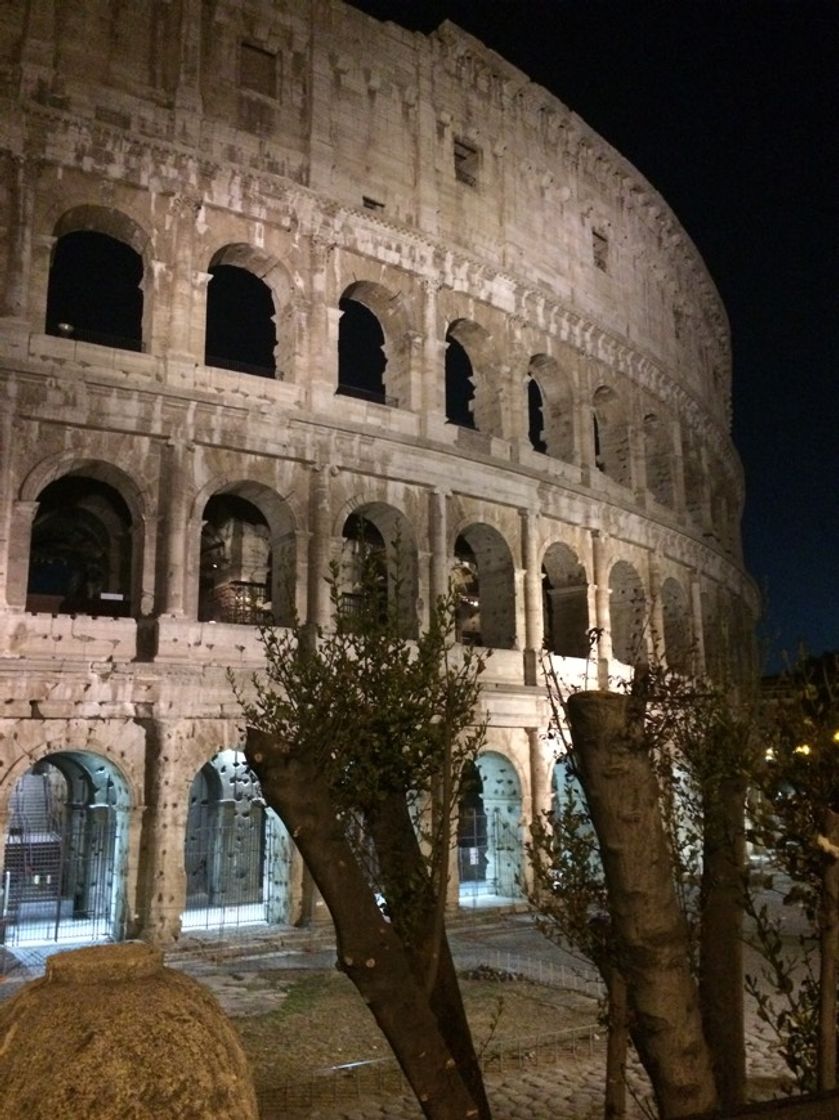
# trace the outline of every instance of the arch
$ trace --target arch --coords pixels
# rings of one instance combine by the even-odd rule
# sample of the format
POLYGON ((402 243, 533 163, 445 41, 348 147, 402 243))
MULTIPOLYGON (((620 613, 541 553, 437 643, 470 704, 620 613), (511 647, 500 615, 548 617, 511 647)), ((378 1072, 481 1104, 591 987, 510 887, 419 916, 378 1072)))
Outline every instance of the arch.
POLYGON ((78 232, 98 232, 126 244, 142 258, 145 266, 151 264, 151 239, 148 233, 138 222, 121 211, 97 205, 82 204, 64 212, 57 220, 52 230, 54 238, 60 238, 68 234, 78 232))
POLYGON ((131 476, 114 464, 102 459, 78 458, 76 452, 63 452, 41 461, 30 470, 21 484, 19 494, 21 501, 36 501, 43 490, 51 483, 63 477, 85 477, 105 483, 117 491, 130 511, 132 522, 139 523, 145 520, 148 514, 144 497, 131 476))
POLYGON ((487 381, 494 362, 490 334, 479 324, 467 319, 456 319, 450 323, 445 336, 447 346, 445 354, 445 393, 447 421, 462 427, 475 429, 497 435, 502 432, 500 393, 491 391, 487 381))
POLYGON ((295 614, 296 540, 294 521, 289 505, 273 490, 261 483, 244 480, 222 482, 216 480, 201 491, 195 504, 195 518, 201 525, 197 570, 197 613, 200 620, 252 624, 272 621, 279 625, 291 625, 295 614))
POLYGON ((66 211, 57 221, 53 230, 55 241, 52 250, 46 300, 45 333, 122 349, 141 350, 148 334, 148 309, 145 305, 145 280, 151 264, 149 237, 144 229, 122 212, 94 205, 82 205, 66 211))
POLYGON ((456 632, 458 640, 464 643, 504 649, 514 648, 516 640, 515 577, 512 555, 504 538, 498 530, 486 524, 473 524, 462 530, 455 539, 452 579, 456 598, 456 632))
POLYGON ((543 397, 538 382, 530 375, 526 381, 528 426, 528 437, 533 450, 540 453, 547 453, 547 444, 544 438, 545 424, 543 397))
POLYGON ((487 750, 464 766, 459 797, 457 841, 461 905, 483 900, 484 904, 512 900, 520 894, 523 849, 521 831, 522 804, 520 780, 513 764, 502 754, 487 750))
POLYGON ((27 609, 36 612, 127 616, 139 614, 141 599, 143 536, 139 527, 146 523, 137 516, 142 506, 138 490, 123 472, 105 463, 90 461, 73 463, 71 469, 58 472, 67 463, 54 459, 30 473, 22 490, 26 493, 41 480, 45 483, 37 493, 38 507, 31 526, 27 572, 27 609))
POLYGON ((588 583, 586 573, 575 552, 563 543, 555 542, 549 546, 544 555, 542 565, 542 584, 545 645, 550 652, 562 656, 586 658, 589 653, 588 583))
POLYGON ((693 650, 693 642, 690 604, 688 596, 680 582, 671 576, 662 582, 661 592, 664 650, 668 668, 676 672, 687 673, 691 670, 693 650))
POLYGON ((385 383, 387 360, 384 348, 385 336, 378 318, 363 302, 345 294, 339 302, 340 312, 338 346, 338 382, 336 393, 350 396, 382 404, 387 403, 385 383))
POLYGON ((267 284, 248 269, 238 265, 219 263, 211 265, 207 296, 204 361, 206 365, 266 377, 275 377, 277 341, 273 295, 267 284))
POLYGON ((243 752, 224 748, 199 770, 191 783, 184 846, 186 895, 182 926, 183 930, 264 923, 276 924, 289 922, 290 896, 291 841, 279 817, 265 803, 257 777, 247 765, 243 752))
POLYGON ((603 385, 594 392, 592 404, 595 457, 595 466, 619 485, 628 486, 632 484, 631 457, 628 420, 624 402, 613 388, 603 385))
POLYGON ((67 750, 45 755, 17 780, 10 794, 3 874, 6 945, 57 942, 89 943, 124 938, 128 914, 126 886, 130 789, 123 775, 111 761, 89 751, 67 750))
POLYGON ((572 464, 575 459, 574 416, 573 399, 570 385, 558 362, 547 354, 540 353, 532 356, 528 368, 529 381, 537 386, 542 399, 542 435, 547 455, 572 464))
POLYGON ((620 560, 613 565, 609 575, 610 607, 610 625, 613 656, 623 662, 633 666, 646 663, 647 659, 645 632, 647 620, 647 602, 642 582, 634 567, 628 562, 620 560))
MULTIPOLYGON (((295 306, 297 287, 285 265, 273 255, 248 243, 234 241, 219 248, 210 259, 207 272, 213 277, 208 286, 207 297, 208 336, 211 316, 211 300, 218 297, 224 313, 232 311, 238 316, 239 309, 236 305, 246 296, 236 296, 235 290, 230 295, 233 301, 231 306, 224 291, 225 281, 220 282, 214 294, 213 289, 223 275, 235 285, 240 281, 255 293, 255 304, 244 309, 260 340, 259 344, 251 349, 249 342, 241 341, 242 325, 238 320, 230 324, 227 344, 222 348, 229 356, 217 354, 222 359, 221 367, 281 380, 294 378, 295 326, 295 306)), ((205 349, 210 354, 209 336, 205 349)))
POLYGON ((647 490, 659 504, 672 508, 675 503, 673 471, 673 451, 672 440, 665 421, 653 412, 645 416, 643 424, 645 468, 647 490))
POLYGON ((358 599, 361 593, 359 586, 361 553, 366 551, 375 569, 379 565, 382 591, 381 607, 394 611, 401 633, 408 638, 416 638, 418 631, 419 566, 416 540, 409 520, 401 511, 383 502, 357 504, 346 516, 341 527, 342 547, 341 577, 342 581, 341 608, 350 614, 359 607, 358 599))

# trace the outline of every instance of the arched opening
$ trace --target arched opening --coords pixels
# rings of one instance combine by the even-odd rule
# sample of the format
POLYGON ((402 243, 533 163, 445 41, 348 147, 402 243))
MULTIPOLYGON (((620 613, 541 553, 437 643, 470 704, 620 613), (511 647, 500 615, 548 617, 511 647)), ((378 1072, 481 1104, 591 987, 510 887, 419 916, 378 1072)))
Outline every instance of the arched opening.
POLYGON ((464 347, 453 334, 451 327, 446 336, 447 347, 445 354, 445 405, 447 422, 466 428, 473 429, 477 427, 473 411, 475 390, 472 363, 464 347))
POLYGON ((417 636, 418 559, 415 541, 409 523, 401 512, 383 503, 373 502, 359 507, 347 517, 342 528, 341 598, 340 607, 345 616, 361 615, 370 608, 381 621, 390 613, 405 637, 413 638, 417 636))
MULTIPOLYGON (((574 437, 573 402, 569 385, 566 377, 555 359, 545 354, 536 354, 530 360, 528 371, 531 383, 536 383, 540 396, 541 418, 541 436, 546 454, 569 463, 574 462, 574 437)), ((528 384, 528 399, 530 428, 534 428, 531 406, 531 391, 528 384)), ((531 443, 536 432, 531 429, 531 443)))
POLYGON ((478 756, 475 762, 466 764, 462 773, 458 815, 458 859, 461 905, 491 905, 510 901, 519 896, 522 865, 521 810, 521 788, 515 769, 505 757, 495 752, 487 752, 478 756))
POLYGON ((528 437, 534 451, 545 454, 547 450, 547 444, 544 438, 545 423, 542 393, 538 384, 534 377, 530 376, 527 381, 528 431, 528 437))
POLYGON ((274 587, 271 530, 265 517, 257 506, 235 493, 222 493, 209 498, 204 510, 201 539, 198 619, 202 621, 256 625, 269 623, 275 619, 272 597, 274 587))
POLYGON ((645 633, 647 621, 647 609, 646 598, 642 582, 634 567, 626 561, 617 561, 612 568, 609 579, 610 601, 610 623, 613 657, 631 666, 647 664, 647 655, 645 633))
POLYGON ((662 505, 672 508, 674 501, 672 443, 665 424, 656 414, 649 414, 645 417, 643 427, 646 476, 647 489, 654 499, 662 505))
POLYGON ((340 312, 338 350, 338 382, 337 393, 382 404, 389 403, 386 397, 385 376, 387 361, 384 349, 385 339, 379 319, 369 308, 349 295, 345 295, 339 302, 340 312))
POLYGON ((206 764, 195 777, 190 789, 184 853, 186 880, 186 895, 182 926, 183 930, 216 928, 263 923, 277 924, 288 923, 290 916, 290 872, 292 849, 288 833, 276 813, 265 804, 259 783, 241 751, 225 748, 206 764))
POLYGON ((130 799, 127 784, 113 765, 90 752, 65 751, 43 758, 17 780, 11 794, 0 897, 6 946, 58 942, 84 943, 122 939, 127 916, 125 877, 130 799))
POLYGON ((690 607, 687 595, 680 583, 674 578, 668 578, 662 583, 661 596, 664 634, 663 635, 665 655, 668 668, 673 671, 687 674, 691 668, 693 647, 690 607))
POLYGON ((617 393, 609 386, 601 386, 595 393, 593 399, 593 429, 596 467, 614 481, 624 486, 631 486, 631 465, 629 435, 629 427, 623 403, 617 393))
POLYGON ((275 377, 275 355, 277 344, 274 303, 271 290, 265 282, 246 268, 237 265, 220 263, 209 266, 210 279, 207 292, 205 347, 205 363, 210 366, 271 378, 275 377))
POLYGON ((48 613, 77 613, 122 617, 132 614, 132 518, 125 501, 115 488, 100 480, 80 475, 67 475, 47 485, 38 497, 38 508, 32 529, 27 591, 27 611, 48 613))
POLYGON ((75 230, 59 237, 54 248, 49 277, 45 330, 49 334, 122 349, 140 351, 143 347, 143 262, 139 253, 127 243, 107 234, 91 230, 75 230))
POLYGON ((549 651, 560 656, 586 658, 589 653, 588 591, 586 573, 573 550, 561 543, 554 543, 548 548, 543 559, 542 578, 543 610, 545 645, 549 651))
POLYGON ((502 649, 514 648, 516 640, 515 615, 515 584, 513 564, 509 548, 499 532, 488 525, 473 525, 462 531, 455 541, 452 581, 456 598, 456 637, 462 643, 502 649))

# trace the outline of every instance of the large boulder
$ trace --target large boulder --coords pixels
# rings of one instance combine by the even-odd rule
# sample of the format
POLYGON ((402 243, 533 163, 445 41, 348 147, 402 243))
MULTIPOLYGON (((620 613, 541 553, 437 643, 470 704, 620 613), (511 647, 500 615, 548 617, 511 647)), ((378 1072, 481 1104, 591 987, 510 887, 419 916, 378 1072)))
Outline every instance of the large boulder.
POLYGON ((142 943, 128 943, 80 949, 50 957, 45 978, 28 984, 0 1010, 0 1120, 210 1120, 257 1120, 258 1110, 251 1075, 239 1039, 214 998, 194 980, 163 966, 162 952, 142 943))

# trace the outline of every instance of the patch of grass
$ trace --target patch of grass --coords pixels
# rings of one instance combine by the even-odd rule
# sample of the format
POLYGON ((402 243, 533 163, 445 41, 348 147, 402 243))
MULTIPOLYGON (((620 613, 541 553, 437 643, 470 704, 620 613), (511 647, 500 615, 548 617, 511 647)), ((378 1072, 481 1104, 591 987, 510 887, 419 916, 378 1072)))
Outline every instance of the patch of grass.
MULTIPOLYGON (((288 992, 280 1008, 264 1015, 251 1015, 237 1019, 236 1025, 251 1064, 258 1090, 302 1080, 316 1072, 336 1065, 390 1056, 390 1050, 370 1012, 348 979, 340 972, 294 973, 277 970, 262 975, 288 992)), ((596 1002, 584 995, 545 988, 535 983, 506 978, 502 984, 497 978, 461 979, 461 985, 475 1042, 479 1050, 491 1037, 494 1044, 545 1034, 596 1019, 596 1002)))

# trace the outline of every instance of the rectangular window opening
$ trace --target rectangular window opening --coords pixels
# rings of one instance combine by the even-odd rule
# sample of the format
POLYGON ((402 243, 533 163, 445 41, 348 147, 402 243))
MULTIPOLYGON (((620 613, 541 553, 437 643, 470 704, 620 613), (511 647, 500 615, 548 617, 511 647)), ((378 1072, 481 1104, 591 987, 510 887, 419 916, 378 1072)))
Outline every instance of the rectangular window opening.
POLYGON ((243 41, 240 45, 240 87, 273 99, 277 97, 277 54, 243 41))
POLYGON ((479 149, 463 140, 455 138, 454 143, 454 167, 456 180, 472 187, 476 186, 478 175, 480 159, 479 149))
POLYGON ((368 196, 362 196, 363 206, 366 209, 376 212, 382 212, 385 208, 385 203, 368 196))
POLYGON ((608 257, 609 243, 608 238, 601 230, 592 229, 592 240, 593 260, 595 267, 605 272, 608 270, 608 257))

